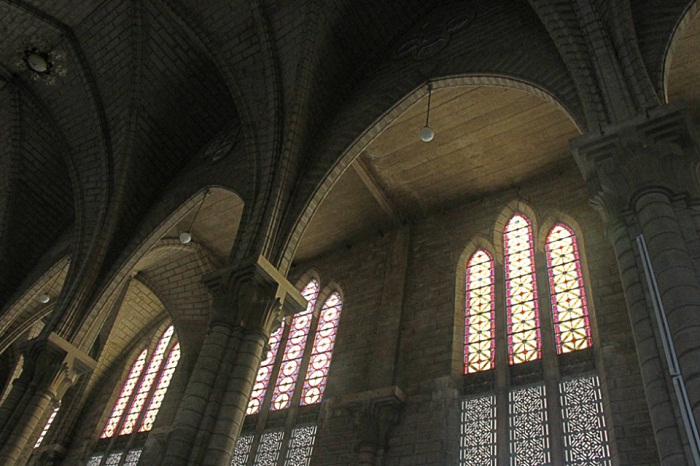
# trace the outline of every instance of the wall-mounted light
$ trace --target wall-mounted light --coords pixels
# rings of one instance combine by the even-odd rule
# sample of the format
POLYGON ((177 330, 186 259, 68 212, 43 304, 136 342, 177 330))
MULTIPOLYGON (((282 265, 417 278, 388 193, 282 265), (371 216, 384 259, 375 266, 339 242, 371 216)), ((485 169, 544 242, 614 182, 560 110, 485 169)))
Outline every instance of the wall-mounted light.
POLYGON ((424 127, 419 131, 419 135, 420 139, 424 142, 429 142, 433 140, 435 134, 433 129, 429 125, 429 119, 431 103, 432 87, 432 83, 428 82, 428 103, 426 117, 426 122, 424 127))
POLYGON ((205 200, 209 194, 209 190, 208 189, 204 191, 204 195, 197 209, 188 229, 183 231, 179 234, 179 239, 182 244, 186 244, 190 243, 192 239, 192 235, 191 233, 193 225, 200 211, 205 200))

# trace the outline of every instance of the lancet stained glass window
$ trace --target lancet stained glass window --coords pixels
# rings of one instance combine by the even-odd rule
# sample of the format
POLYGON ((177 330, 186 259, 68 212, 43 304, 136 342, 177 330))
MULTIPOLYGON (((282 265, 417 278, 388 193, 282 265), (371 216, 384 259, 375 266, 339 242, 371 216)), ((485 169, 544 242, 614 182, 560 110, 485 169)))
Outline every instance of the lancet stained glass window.
POLYGON ((483 249, 478 249, 471 257, 467 265, 466 274, 465 344, 464 367, 464 373, 470 373, 493 369, 495 362, 495 336, 494 327, 495 323, 494 314, 495 305, 494 294, 494 265, 493 260, 489 253, 483 249))
POLYGON ((269 350, 265 359, 261 363, 261 365, 257 373, 255 382, 246 412, 247 415, 254 414, 260 411, 261 406, 268 387, 273 368, 277 355, 284 328, 283 324, 270 336, 269 343, 269 350))
POLYGON ((145 348, 133 364, 128 375, 126 380, 123 385, 119 396, 116 401, 105 427, 100 438, 108 438, 113 436, 129 401, 142 372, 146 362, 147 351, 145 348))
POLYGON ((554 226, 547 237, 546 248, 551 299, 556 343, 557 349, 560 354, 587 348, 591 346, 591 337, 585 292, 579 258, 578 247, 574 233, 569 227, 563 224, 559 224, 554 226))
POLYGON ((516 364, 541 358, 540 326, 537 299, 537 290, 535 274, 534 255, 531 226, 529 221, 523 214, 517 213, 510 220, 506 226, 504 233, 506 300, 508 331, 509 360, 511 364, 516 364))
POLYGON ((307 308, 302 312, 294 316, 290 329, 283 357, 272 398, 271 410, 277 410, 284 409, 290 406, 301 367, 301 361, 305 350, 313 316, 313 311, 319 290, 319 283, 315 280, 311 280, 301 293, 308 302, 307 308))
POLYGON ((564 428, 564 445, 566 465, 600 465, 607 466, 611 464, 608 439, 602 405, 602 399, 599 380, 597 376, 586 376, 560 382, 560 395, 564 428))
POLYGON ((165 367, 161 374, 156 390, 153 394, 150 402, 143 419, 139 432, 150 431, 152 427, 170 383, 171 379, 180 359, 181 354, 179 342, 171 350, 165 367))
POLYGON ((339 293, 333 292, 325 302, 321 311, 317 330, 315 336, 301 396, 301 405, 307 405, 319 403, 322 399, 326 384, 336 337, 337 333, 339 320, 342 308, 342 299, 339 293))
POLYGON ((34 446, 34 448, 38 448, 40 446, 44 439, 56 416, 59 410, 60 405, 53 410, 48 419, 46 424, 34 446))
POLYGON ((170 326, 163 334, 158 343, 153 356, 150 361, 145 375, 141 381, 136 396, 133 400, 127 416, 118 435, 124 435, 132 433, 135 427, 138 418, 149 394, 153 383, 160 369, 164 356, 165 351, 173 334, 174 327, 170 326))
MULTIPOLYGON (((174 328, 171 324, 161 335, 151 355, 145 348, 133 364, 123 384, 119 395, 113 407, 100 438, 107 439, 114 436, 117 432, 120 436, 134 433, 138 428, 138 432, 147 432, 152 428, 181 356, 180 343, 172 341, 174 336, 174 328), (128 406, 128 415, 124 415, 128 406), (167 351, 167 360, 165 357, 167 351)), ((136 454, 140 455, 140 449, 129 450, 124 464, 131 464, 127 461, 137 461, 136 454)), ((107 453, 102 451, 101 456, 107 455, 107 460, 118 452, 107 453)), ((101 444, 109 449, 109 443, 101 444)))

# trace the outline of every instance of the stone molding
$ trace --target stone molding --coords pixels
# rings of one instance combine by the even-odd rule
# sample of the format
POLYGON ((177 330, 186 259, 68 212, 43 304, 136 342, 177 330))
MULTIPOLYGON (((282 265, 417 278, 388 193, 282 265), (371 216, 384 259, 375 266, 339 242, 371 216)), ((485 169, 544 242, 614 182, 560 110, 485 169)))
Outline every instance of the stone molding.
POLYGON ((663 192, 670 196, 685 195, 700 198, 699 172, 700 168, 700 145, 687 103, 676 102, 653 109, 649 114, 619 125, 612 125, 599 132, 587 134, 573 140, 570 145, 574 158, 587 184, 591 203, 599 211, 606 222, 617 221, 634 210, 636 200, 642 195, 649 192, 663 192))
POLYGON ((52 395, 54 403, 60 401, 68 390, 77 380, 81 375, 91 372, 97 364, 94 359, 55 333, 51 333, 45 338, 29 341, 22 351, 25 357, 25 364, 28 369, 27 374, 31 384, 41 389, 47 390, 52 395))
POLYGON ((398 423, 401 410, 406 401, 406 396, 398 386, 389 386, 384 388, 357 393, 342 399, 338 407, 349 409, 355 417, 354 423, 358 434, 359 447, 370 446, 381 451, 385 448, 390 430, 398 423))
POLYGON ((236 268, 225 268, 203 278, 204 284, 208 287, 214 298, 213 313, 213 322, 227 324, 235 328, 245 328, 247 332, 260 331, 266 336, 275 331, 285 317, 302 311, 306 308, 307 302, 296 288, 264 257, 261 255, 236 268))

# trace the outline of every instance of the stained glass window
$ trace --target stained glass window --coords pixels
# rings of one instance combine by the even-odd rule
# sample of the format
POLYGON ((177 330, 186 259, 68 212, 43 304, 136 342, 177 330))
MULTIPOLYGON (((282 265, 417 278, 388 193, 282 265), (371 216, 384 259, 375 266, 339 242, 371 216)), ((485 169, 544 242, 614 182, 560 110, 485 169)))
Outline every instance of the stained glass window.
POLYGON ((316 425, 310 425, 297 427, 292 430, 284 466, 309 466, 316 433, 316 425))
POLYGON ((559 224, 554 226, 547 237, 546 244, 550 290, 557 350, 560 354, 587 348, 592 345, 587 307, 576 238, 572 230, 567 225, 559 224))
POLYGON ((560 382, 560 395, 564 425, 564 445, 566 465, 610 465, 611 461, 602 403, 602 399, 599 380, 597 376, 588 376, 560 382))
POLYGON ((317 403, 321 401, 325 388, 335 342, 342 305, 342 299, 339 293, 333 292, 325 302, 321 311, 317 329, 313 344, 312 352, 302 390, 301 399, 301 405, 308 405, 317 403))
POLYGON ((251 432, 251 434, 244 434, 240 435, 236 444, 234 452, 231 463, 231 466, 242 466, 246 465, 250 454, 254 438, 254 436, 251 432))
POLYGON ((301 293, 308 302, 307 308, 302 312, 294 316, 290 329, 282 361, 272 397, 271 410, 279 410, 289 408, 301 367, 301 362, 305 349, 313 315, 313 311, 319 290, 319 283, 315 280, 311 280, 301 293))
POLYGON ((510 220, 506 226, 504 233, 506 300, 506 304, 508 327, 508 344, 510 364, 516 364, 541 358, 540 333, 540 327, 537 300, 537 293, 531 225, 528 219, 523 215, 517 212, 510 220))
POLYGON ((105 427, 100 438, 108 438, 113 436, 115 432, 141 374, 146 362, 147 350, 144 349, 134 363, 131 368, 126 380, 123 385, 120 393, 109 417, 105 427))
POLYGON ((36 448, 40 446, 53 422, 60 407, 60 405, 53 410, 48 419, 46 424, 34 446, 36 448))
POLYGON ((460 466, 495 466, 497 458, 496 453, 496 401, 494 395, 486 395, 462 400, 461 426, 460 466))
POLYGON ((494 296, 494 264, 491 255, 483 249, 479 249, 471 257, 467 265, 466 276, 465 344, 464 367, 465 373, 470 373, 493 369, 495 361, 494 316, 495 305, 494 296))
POLYGON ((170 326, 163 334, 160 339, 155 350, 154 354, 151 358, 146 373, 142 379, 138 390, 136 396, 132 402, 130 409, 118 435, 125 435, 133 432, 137 420, 149 395, 153 383, 158 373, 164 358, 164 353, 173 334, 174 327, 170 326))
POLYGON ((509 395, 510 433, 510 465, 515 466, 523 465, 530 466, 550 464, 550 450, 546 406, 545 389, 543 385, 529 387, 512 390, 509 395))
POLYGON ((276 466, 282 444, 284 433, 280 430, 273 431, 269 431, 262 434, 253 466, 276 466))
POLYGON ((262 362, 258 371, 246 413, 247 415, 254 414, 260 411, 261 406, 268 387, 269 382, 277 355, 284 328, 283 324, 270 336, 269 343, 269 350, 266 357, 262 362))
POLYGON ((152 397, 143 419, 139 432, 150 431, 152 427, 159 410, 168 388, 174 372, 180 359, 181 354, 179 342, 171 350, 164 369, 161 374, 157 387, 152 397))

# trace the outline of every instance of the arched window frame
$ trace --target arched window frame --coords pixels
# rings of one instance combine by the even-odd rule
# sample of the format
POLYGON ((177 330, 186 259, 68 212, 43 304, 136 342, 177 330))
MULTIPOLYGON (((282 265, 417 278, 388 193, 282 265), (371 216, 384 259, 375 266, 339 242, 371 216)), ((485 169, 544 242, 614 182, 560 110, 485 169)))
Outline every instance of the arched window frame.
POLYGON ((159 326, 159 331, 154 333, 148 346, 139 348, 131 359, 131 363, 120 379, 119 387, 108 406, 110 407, 106 419, 98 425, 100 434, 96 447, 87 464, 91 466, 135 466, 138 462, 143 446, 157 416, 160 405, 167 392, 181 355, 180 343, 173 325, 159 326), (146 353, 145 362, 137 378, 120 417, 115 424, 111 435, 104 436, 120 397, 136 363, 144 352, 146 353), (138 398, 141 406, 135 416, 131 430, 124 431, 127 417, 138 398), (162 359, 156 370, 149 376, 148 369, 158 352, 159 346, 162 346, 162 359), (150 386, 143 396, 138 396, 143 383, 148 383, 150 378, 150 386), (161 340, 172 327, 172 332, 166 344, 161 345, 161 340))
MULTIPOLYGON (((285 351, 293 325, 294 317, 287 318, 279 331, 279 346, 272 362, 266 369, 261 362, 261 370, 270 370, 270 382, 261 397, 253 393, 251 399, 261 407, 253 412, 249 401, 247 416, 233 455, 231 466, 258 464, 259 456, 264 455, 268 464, 284 465, 291 464, 298 464, 299 458, 310 458, 313 448, 323 392, 311 403, 304 403, 302 399, 305 387, 309 387, 309 371, 314 351, 316 338, 319 333, 325 305, 334 295, 339 298, 342 316, 343 294, 337 285, 322 286, 322 282, 316 273, 310 272, 297 282, 297 288, 302 292, 312 280, 317 282, 319 291, 310 309, 311 320, 299 369, 289 405, 281 409, 272 410, 272 405, 275 388, 285 357, 285 351), (287 427, 278 427, 283 418, 287 427), (273 424, 268 423, 268 419, 276 419, 273 424)), ((340 315, 334 329, 333 346, 336 339, 339 326, 340 315)), ((322 382, 324 389, 332 363, 325 370, 326 378, 322 382)), ((255 380, 261 380, 260 369, 255 380)), ((274 347, 269 350, 274 353, 274 347)))
MULTIPOLYGON (((543 427, 547 436, 549 460, 557 464, 577 464, 571 457, 573 449, 570 441, 564 441, 565 436, 575 434, 570 430, 582 420, 575 418, 577 411, 571 407, 582 405, 581 398, 576 399, 576 390, 585 385, 597 400, 598 415, 591 423, 598 425, 585 435, 599 436, 604 444, 604 454, 610 459, 608 434, 602 409, 601 389, 593 351, 594 337, 588 347, 568 353, 557 352, 555 337, 555 327, 546 244, 546 238, 555 226, 563 224, 575 235, 579 251, 582 251, 582 240, 574 222, 559 218, 548 220, 542 230, 536 229, 536 218, 531 211, 524 213, 515 207, 495 227, 493 243, 483 238, 473 240, 462 256, 460 269, 466 270, 469 260, 476 251, 482 249, 493 255, 496 266, 496 313, 496 368, 469 374, 463 364, 464 387, 461 418, 462 432, 460 451, 460 465, 497 464, 497 458, 509 458, 510 464, 517 464, 510 447, 517 444, 513 417, 518 416, 517 399, 535 394, 542 399, 543 427), (540 311, 541 359, 512 364, 509 357, 507 333, 505 270, 505 247, 498 243, 509 220, 516 214, 524 214, 532 223, 532 241, 534 252, 536 286, 539 288, 537 301, 540 311), (470 438, 464 432, 480 432, 480 438, 470 438)), ((585 254, 578 253, 578 268, 583 296, 590 297, 586 276, 585 254)), ((594 332, 593 311, 589 298, 587 312, 589 325, 588 336, 594 332)), ((457 300, 459 310, 465 314, 466 290, 462 299, 457 300)), ((457 287, 464 286, 465 276, 458 273, 457 287)), ((466 357, 467 352, 464 346, 462 357, 466 357)), ((534 398, 527 403, 533 407, 534 398)))

